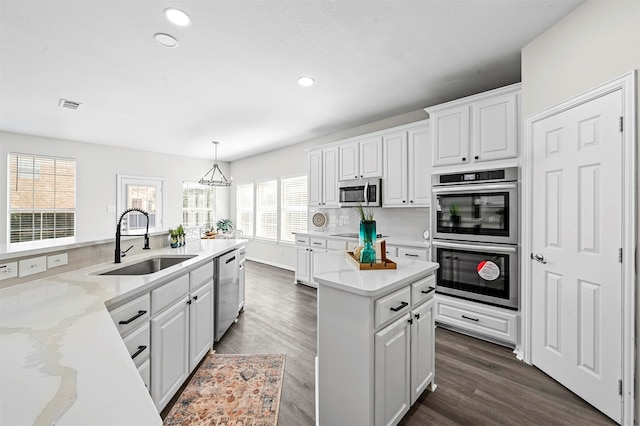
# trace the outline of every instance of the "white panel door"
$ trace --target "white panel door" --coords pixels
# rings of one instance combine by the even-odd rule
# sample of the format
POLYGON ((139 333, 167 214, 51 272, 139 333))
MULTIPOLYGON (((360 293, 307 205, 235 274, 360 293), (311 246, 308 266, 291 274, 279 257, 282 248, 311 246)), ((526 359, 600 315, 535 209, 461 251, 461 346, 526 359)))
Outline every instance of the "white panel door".
POLYGON ((322 168, 322 150, 309 152, 308 157, 308 202, 310 206, 322 206, 322 187, 323 183, 322 168))
POLYGON ((190 356, 189 372, 193 371, 198 364, 207 354, 213 345, 214 333, 213 327, 214 323, 213 280, 212 280, 191 294, 190 315, 190 356))
POLYGON ((411 404, 413 404, 424 391, 433 378, 435 370, 435 355, 434 351, 435 331, 434 311, 435 299, 430 300, 411 312, 412 319, 411 328, 411 404))
POLYGON ((309 282, 311 278, 310 275, 310 253, 308 248, 297 248, 295 276, 295 281, 309 282))
POLYGON ((368 178, 383 177, 383 161, 382 136, 376 136, 360 141, 360 178, 368 178))
POLYGON ((323 149, 322 171, 323 179, 323 183, 322 192, 323 196, 322 205, 326 207, 338 207, 338 147, 334 147, 323 149))
POLYGON ((347 143, 339 145, 339 181, 358 179, 360 177, 359 152, 360 143, 356 141, 356 142, 347 143))
POLYGON ((518 133, 517 94, 513 93, 506 96, 484 100, 473 104, 472 109, 474 156, 474 161, 488 161, 506 158, 517 157, 518 133))
POLYGON ((616 421, 621 422, 622 397, 618 392, 618 381, 622 375, 622 266, 618 258, 622 240, 622 172, 622 134, 619 129, 622 100, 619 90, 534 123, 533 128, 533 198, 532 241, 532 272, 532 360, 535 365, 616 421))
POLYGON ((407 206, 408 181, 407 162, 407 131, 403 131, 383 136, 384 161, 384 178, 382 182, 382 188, 383 206, 387 207, 392 206, 407 206))
POLYGON ((407 314, 375 335, 375 389, 374 393, 375 403, 375 410, 374 421, 376 426, 396 425, 408 411, 410 406, 410 316, 407 314))
POLYGON ((440 166, 456 164, 463 164, 468 162, 470 137, 469 106, 464 104, 464 106, 453 108, 440 112, 434 113, 431 120, 433 141, 433 166, 440 166))
POLYGON ((151 361, 152 377, 151 381, 152 389, 152 398, 159 410, 162 410, 188 377, 189 373, 189 311, 188 298, 186 296, 162 314, 151 320, 152 344, 151 361))
POLYGON ((408 197, 410 206, 421 207, 429 206, 431 201, 431 158, 430 129, 429 125, 425 125, 418 128, 408 130, 408 197))

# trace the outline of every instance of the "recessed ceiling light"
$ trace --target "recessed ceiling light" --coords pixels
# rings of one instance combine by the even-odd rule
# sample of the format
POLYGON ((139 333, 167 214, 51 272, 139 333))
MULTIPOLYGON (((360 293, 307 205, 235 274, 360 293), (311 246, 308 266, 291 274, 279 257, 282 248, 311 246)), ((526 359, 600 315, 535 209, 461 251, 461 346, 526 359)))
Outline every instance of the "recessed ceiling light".
POLYGON ((314 83, 314 79, 310 77, 306 76, 303 76, 298 78, 298 84, 305 87, 312 86, 314 83))
POLYGON ((165 17, 172 23, 177 26, 186 27, 190 25, 191 21, 189 15, 183 11, 179 9, 173 8, 168 8, 164 10, 165 17))
POLYGON ((178 46, 178 41, 173 36, 163 33, 156 33, 154 36, 155 41, 164 47, 170 48, 174 48, 178 46))

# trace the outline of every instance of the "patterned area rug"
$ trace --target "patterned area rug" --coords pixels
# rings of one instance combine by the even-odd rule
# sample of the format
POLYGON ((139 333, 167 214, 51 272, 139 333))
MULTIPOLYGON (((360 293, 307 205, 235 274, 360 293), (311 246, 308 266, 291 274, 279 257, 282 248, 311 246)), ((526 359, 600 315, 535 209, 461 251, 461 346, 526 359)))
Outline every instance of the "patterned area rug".
POLYGON ((164 425, 256 426, 275 426, 277 422, 285 362, 285 354, 230 355, 218 354, 209 354, 170 411, 164 421, 164 425))

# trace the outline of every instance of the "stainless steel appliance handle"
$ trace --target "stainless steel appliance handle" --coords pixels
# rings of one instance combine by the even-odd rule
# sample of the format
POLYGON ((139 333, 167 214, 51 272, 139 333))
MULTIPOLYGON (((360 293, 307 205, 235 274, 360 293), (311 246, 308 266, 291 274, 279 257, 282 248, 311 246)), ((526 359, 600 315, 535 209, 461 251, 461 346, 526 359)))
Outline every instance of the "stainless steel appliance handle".
POLYGON ((497 253, 516 253, 517 249, 516 247, 508 246, 501 246, 478 244, 468 244, 448 242, 437 240, 432 240, 432 246, 437 247, 447 248, 468 250, 479 251, 489 251, 497 253))
POLYGON ((509 190, 517 188, 517 183, 512 183, 491 184, 473 185, 456 185, 435 187, 431 190, 434 194, 451 193, 461 193, 466 192, 475 193, 483 191, 509 190))
POLYGON ((366 205, 368 202, 368 192, 369 182, 367 182, 365 183, 364 192, 364 199, 366 205))

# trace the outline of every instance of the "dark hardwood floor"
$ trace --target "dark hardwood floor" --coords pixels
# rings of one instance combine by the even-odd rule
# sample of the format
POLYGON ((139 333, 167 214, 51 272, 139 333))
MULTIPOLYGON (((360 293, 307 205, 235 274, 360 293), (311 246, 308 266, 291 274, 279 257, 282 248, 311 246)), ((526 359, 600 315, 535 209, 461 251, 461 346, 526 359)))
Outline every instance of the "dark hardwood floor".
MULTIPOLYGON (((517 360, 510 349, 440 328, 436 329, 436 392, 426 391, 402 420, 401 425, 608 425, 615 423, 536 368, 517 360)), ((292 272, 254 262, 246 261, 246 309, 220 342, 213 347, 217 353, 283 353, 287 355, 278 425, 287 426, 315 425, 314 362, 316 351, 316 290, 302 285, 295 285, 292 272)))

